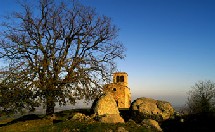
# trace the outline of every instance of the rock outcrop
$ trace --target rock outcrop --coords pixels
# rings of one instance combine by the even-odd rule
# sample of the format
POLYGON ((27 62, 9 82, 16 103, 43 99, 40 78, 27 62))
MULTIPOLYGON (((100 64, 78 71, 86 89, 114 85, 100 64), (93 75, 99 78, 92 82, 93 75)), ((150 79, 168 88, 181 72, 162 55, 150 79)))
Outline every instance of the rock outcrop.
POLYGON ((72 117, 71 120, 84 121, 93 122, 93 118, 92 120, 89 116, 84 115, 86 114, 79 113, 75 113, 72 117))
POLYGON ((136 122, 140 122, 144 119, 152 119, 158 121, 160 121, 168 119, 174 114, 174 110, 170 103, 165 101, 155 100, 150 98, 146 98, 142 97, 135 100, 132 104, 130 108, 132 116, 132 119, 136 121, 136 122))
POLYGON ((108 114, 101 116, 97 116, 97 121, 107 123, 124 123, 124 120, 120 115, 116 114, 108 114))
POLYGON ((128 131, 123 127, 122 126, 117 128, 117 132, 130 132, 128 131))
POLYGON ((118 108, 116 103, 111 93, 106 93, 102 95, 97 99, 95 100, 92 106, 92 110, 94 114, 93 117, 99 121, 109 123, 113 123, 124 122, 124 119, 120 116, 118 108))
POLYGON ((112 114, 119 114, 119 111, 116 103, 111 93, 106 93, 102 95, 97 99, 95 101, 93 104, 92 108, 94 113, 97 115, 112 114))
POLYGON ((143 125, 147 127, 152 127, 157 130, 157 131, 162 132, 162 130, 157 121, 150 119, 145 119, 140 123, 143 125))

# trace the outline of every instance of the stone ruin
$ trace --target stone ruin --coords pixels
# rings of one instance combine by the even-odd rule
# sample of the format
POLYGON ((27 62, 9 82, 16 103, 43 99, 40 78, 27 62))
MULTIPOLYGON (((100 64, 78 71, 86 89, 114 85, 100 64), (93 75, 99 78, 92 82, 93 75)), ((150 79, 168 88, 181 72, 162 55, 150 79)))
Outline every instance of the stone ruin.
POLYGON ((107 84, 103 87, 104 93, 108 93, 107 92, 111 93, 115 100, 118 108, 129 108, 131 104, 131 95, 130 88, 128 86, 128 74, 125 72, 117 72, 113 74, 113 83, 107 84))
POLYGON ((157 129, 157 131, 162 131, 162 130, 159 125, 158 122, 169 119, 174 114, 174 110, 172 106, 169 102, 159 100, 155 100, 150 98, 146 98, 142 97, 135 100, 131 103, 131 93, 129 88, 128 87, 128 74, 124 72, 117 72, 113 74, 113 83, 108 84, 104 85, 103 89, 104 93, 98 98, 95 100, 92 106, 92 110, 94 114, 91 117, 96 120, 101 122, 110 123, 121 123, 125 122, 124 118, 127 118, 127 117, 123 117, 122 113, 119 112, 120 109, 128 113, 126 113, 128 117, 129 120, 128 121, 132 120, 137 123, 139 123, 143 125, 153 127, 157 129))

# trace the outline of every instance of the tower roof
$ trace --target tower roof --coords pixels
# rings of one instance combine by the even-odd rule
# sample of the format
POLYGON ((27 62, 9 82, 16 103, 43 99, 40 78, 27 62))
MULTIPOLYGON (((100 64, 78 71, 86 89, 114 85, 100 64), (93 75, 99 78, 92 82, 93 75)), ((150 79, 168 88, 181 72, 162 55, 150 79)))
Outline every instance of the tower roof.
POLYGON ((129 75, 125 72, 116 72, 114 73, 112 74, 125 74, 129 75))

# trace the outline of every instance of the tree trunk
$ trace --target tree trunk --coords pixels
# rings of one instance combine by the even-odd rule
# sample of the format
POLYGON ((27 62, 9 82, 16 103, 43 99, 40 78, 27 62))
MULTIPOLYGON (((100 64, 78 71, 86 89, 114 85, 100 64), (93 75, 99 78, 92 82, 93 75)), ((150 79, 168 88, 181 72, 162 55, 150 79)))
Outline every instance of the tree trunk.
POLYGON ((55 105, 54 98, 50 96, 48 96, 46 102, 47 100, 46 105, 46 115, 50 115, 54 114, 54 109, 55 105))

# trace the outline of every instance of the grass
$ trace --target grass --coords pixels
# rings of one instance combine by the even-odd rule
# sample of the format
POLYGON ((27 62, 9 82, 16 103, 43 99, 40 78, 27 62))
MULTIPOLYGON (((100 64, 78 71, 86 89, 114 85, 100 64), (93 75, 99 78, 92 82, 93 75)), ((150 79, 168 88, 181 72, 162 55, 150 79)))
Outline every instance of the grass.
POLYGON ((0 132, 18 132, 22 131, 31 132, 99 132, 116 131, 120 127, 124 127, 127 131, 144 132, 154 132, 154 130, 140 125, 133 122, 119 123, 114 124, 108 123, 104 123, 93 121, 84 121, 70 120, 74 113, 78 112, 83 113, 87 115, 91 114, 89 109, 75 109, 73 110, 68 110, 55 113, 57 120, 51 120, 50 117, 44 115, 32 114, 22 116, 18 118, 8 117, 1 117, 0 120, 0 132))
POLYGON ((27 131, 39 131, 40 127, 42 127, 47 126, 52 124, 52 121, 48 120, 42 120, 38 119, 40 120, 30 120, 22 122, 17 122, 13 124, 5 125, 7 126, 2 126, 0 129, 0 131, 11 132, 27 131))
MULTIPOLYGON (((122 117, 127 118, 126 123, 118 123, 114 124, 97 122, 92 120, 88 121, 71 120, 72 116, 77 112, 82 113, 86 115, 90 115, 90 109, 74 109, 72 110, 68 110, 55 113, 57 119, 53 120, 48 116, 36 114, 27 114, 29 115, 6 117, 8 116, 0 117, 0 132, 18 132, 22 131, 31 132, 111 132, 118 131, 119 127, 123 127, 126 130, 132 132, 155 132, 155 129, 151 128, 138 124, 133 121, 128 121, 128 113, 126 113, 126 110, 120 110, 122 117)), ((161 122, 161 126, 164 132, 171 132, 196 131, 194 132, 203 131, 211 131, 214 127, 215 113, 200 113, 202 114, 183 115, 161 122), (180 120, 183 119, 183 121, 180 120)))
POLYGON ((90 124, 86 122, 71 121, 67 121, 65 122, 61 122, 54 125, 50 126, 41 127, 39 131, 45 131, 49 132, 56 131, 72 131, 89 132, 98 132, 111 131, 115 131, 119 128, 117 127, 123 127, 127 130, 129 131, 142 132, 151 132, 151 130, 147 130, 146 128, 141 126, 137 127, 138 126, 133 126, 133 127, 122 123, 112 124, 102 123, 98 122, 92 123, 90 124))

